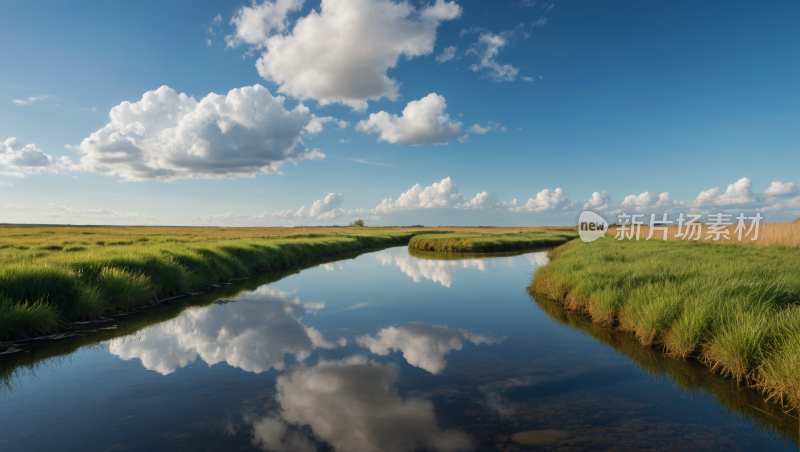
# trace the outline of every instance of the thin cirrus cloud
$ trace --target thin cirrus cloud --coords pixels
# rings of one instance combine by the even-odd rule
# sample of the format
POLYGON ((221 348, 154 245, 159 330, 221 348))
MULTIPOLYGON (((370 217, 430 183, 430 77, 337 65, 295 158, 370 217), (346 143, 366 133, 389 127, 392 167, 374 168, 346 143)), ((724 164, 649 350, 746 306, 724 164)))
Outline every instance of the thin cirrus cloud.
POLYGON ((435 59, 439 64, 446 62, 451 61, 455 59, 455 53, 458 47, 454 46, 449 46, 444 49, 435 59))
POLYGON ((409 102, 400 115, 390 114, 384 111, 370 114, 368 119, 360 121, 356 126, 356 130, 367 133, 377 133, 380 141, 386 141, 393 144, 422 145, 432 144, 437 145, 446 144, 460 138, 462 123, 451 119, 446 112, 447 105, 444 97, 435 93, 431 93, 421 99, 409 102))
POLYGON ((12 101, 15 105, 19 105, 19 106, 32 104, 32 103, 47 99, 49 98, 53 98, 53 96, 47 95, 43 95, 41 96, 31 97, 24 99, 12 99, 12 101))
POLYGON ((82 155, 75 169, 115 176, 128 181, 152 180, 165 181, 194 178, 203 179, 228 179, 253 176, 264 173, 278 173, 285 162, 322 159, 326 156, 317 149, 304 149, 301 140, 302 133, 314 134, 321 131, 324 123, 335 119, 315 117, 302 103, 291 110, 285 109, 283 96, 274 97, 264 86, 257 85, 232 90, 225 96, 212 93, 199 100, 165 86, 145 93, 140 101, 132 103, 125 101, 110 111, 111 122, 85 139, 78 146, 67 146, 82 155))
POLYGON ((486 126, 481 126, 477 123, 472 126, 465 131, 468 133, 472 133, 480 135, 483 135, 491 131, 497 133, 504 133, 508 130, 505 127, 498 123, 493 121, 489 121, 486 126))
POLYGON ((341 194, 329 193, 325 198, 314 202, 308 210, 304 205, 296 211, 290 210, 284 210, 272 213, 266 212, 256 215, 249 215, 228 213, 195 217, 191 220, 196 221, 226 224, 236 222, 260 223, 267 222, 310 222, 343 220, 348 221, 357 219, 374 214, 374 210, 361 208, 362 209, 345 210, 340 207, 346 198, 341 194))
POLYGON ((358 163, 371 165, 380 166, 388 166, 386 167, 396 166, 396 164, 388 164, 384 163, 374 162, 368 160, 356 158, 345 157, 345 159, 358 163))
POLYGON ((288 31, 287 13, 298 10, 302 1, 280 0, 242 7, 234 16, 232 22, 237 31, 225 38, 230 47, 248 43, 253 51, 263 51, 255 66, 262 77, 279 85, 279 91, 299 99, 314 99, 321 105, 340 103, 358 110, 366 109, 369 101, 385 97, 395 101, 399 95, 399 82, 386 74, 388 70, 395 67, 401 55, 408 59, 433 53, 437 27, 443 22, 461 17, 462 9, 453 1, 438 0, 434 3, 417 8, 408 2, 397 3, 390 0, 322 0, 319 12, 312 10, 307 16, 299 18, 292 29, 288 31))
POLYGON ((86 209, 80 209, 68 206, 64 206, 54 203, 50 203, 44 207, 25 206, 10 204, 0 207, 0 211, 14 212, 16 213, 31 212, 40 214, 46 218, 60 221, 79 222, 89 222, 92 224, 105 224, 109 225, 130 224, 163 224, 171 219, 169 217, 148 215, 134 212, 128 212, 102 208, 94 209, 90 208, 86 209))
POLYGON ((521 69, 510 64, 502 64, 497 62, 497 58, 502 50, 511 46, 518 35, 522 35, 525 39, 529 36, 522 25, 513 29, 508 30, 495 34, 482 28, 477 27, 460 31, 462 36, 475 32, 480 32, 478 40, 471 45, 466 52, 467 56, 471 54, 477 56, 478 62, 470 65, 469 68, 474 72, 479 73, 493 81, 497 82, 512 81, 516 79, 521 69))

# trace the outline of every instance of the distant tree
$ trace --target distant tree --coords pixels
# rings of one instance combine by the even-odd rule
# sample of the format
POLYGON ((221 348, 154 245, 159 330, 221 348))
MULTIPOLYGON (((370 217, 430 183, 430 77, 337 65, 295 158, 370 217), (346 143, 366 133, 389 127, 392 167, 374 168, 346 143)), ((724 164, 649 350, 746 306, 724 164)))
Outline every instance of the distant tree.
POLYGON ((360 219, 357 220, 348 225, 348 227, 364 227, 365 225, 364 220, 360 219))

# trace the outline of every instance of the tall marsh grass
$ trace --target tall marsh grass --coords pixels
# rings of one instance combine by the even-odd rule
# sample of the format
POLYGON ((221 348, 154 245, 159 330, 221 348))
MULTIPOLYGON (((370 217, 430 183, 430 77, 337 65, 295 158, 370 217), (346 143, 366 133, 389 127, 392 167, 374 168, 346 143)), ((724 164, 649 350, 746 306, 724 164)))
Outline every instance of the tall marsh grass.
MULTIPOLYGON (((792 222, 772 222, 759 224, 758 238, 753 241, 755 230, 746 236, 747 230, 742 232, 740 241, 735 224, 724 228, 727 233, 718 237, 717 243, 730 243, 759 246, 778 246, 794 248, 800 248, 800 221, 792 222)), ((667 228, 667 241, 695 241, 679 237, 679 226, 673 225, 667 228)), ((714 242, 715 234, 709 236, 709 225, 705 224, 700 226, 699 241, 714 242)), ((639 238, 644 241, 650 234, 650 226, 641 226, 639 238)), ((655 229, 651 240, 663 240, 664 234, 663 230, 655 229)), ((617 235, 618 226, 611 226, 606 235, 613 238, 617 235)), ((680 233, 686 232, 687 229, 685 225, 680 233)), ((697 237, 697 232, 693 232, 692 238, 697 237)), ((746 224, 748 230, 751 224, 746 224)))
POLYGON ((409 243, 409 251, 444 253, 496 253, 522 250, 560 245, 577 237, 578 233, 572 228, 564 228, 562 229, 552 229, 503 233, 460 232, 445 235, 431 234, 423 234, 413 237, 409 243))
POLYGON ((641 344, 662 347, 667 354, 679 358, 695 358, 710 368, 739 382, 759 386, 772 398, 792 407, 800 407, 800 271, 800 249, 783 247, 735 246, 717 243, 662 241, 617 241, 606 238, 590 243, 574 241, 560 247, 549 254, 555 258, 537 271, 529 288, 532 295, 542 295, 560 302, 569 309, 583 312, 598 324, 615 327, 635 334, 641 344))

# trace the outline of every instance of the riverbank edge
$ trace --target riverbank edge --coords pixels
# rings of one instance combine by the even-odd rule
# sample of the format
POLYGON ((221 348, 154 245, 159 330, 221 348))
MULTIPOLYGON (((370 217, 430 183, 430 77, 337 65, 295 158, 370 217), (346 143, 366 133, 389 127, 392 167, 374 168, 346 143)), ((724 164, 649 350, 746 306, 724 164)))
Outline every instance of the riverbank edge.
POLYGON ((578 237, 578 232, 573 230, 541 231, 546 235, 542 237, 531 237, 531 233, 526 233, 517 240, 518 234, 478 234, 466 237, 454 235, 438 236, 438 234, 418 234, 411 238, 408 245, 409 252, 422 253, 434 253, 442 255, 459 256, 479 256, 494 254, 519 252, 562 245, 578 237), (489 244, 485 243, 493 238, 497 238, 502 240, 489 244), (478 249, 474 249, 477 244, 478 249))
MULTIPOLYGON (((392 247, 406 245, 420 231, 403 234, 381 236, 375 235, 356 235, 338 236, 336 246, 331 246, 337 251, 330 253, 313 253, 317 251, 323 251, 328 247, 317 248, 302 242, 288 246, 284 244, 278 247, 279 255, 264 253, 265 257, 269 256, 273 261, 267 265, 246 265, 245 261, 234 255, 225 256, 246 269, 246 273, 222 277, 212 281, 192 281, 187 290, 173 291, 151 294, 138 300, 122 309, 114 309, 92 316, 88 319, 70 319, 62 312, 57 312, 57 318, 50 321, 48 327, 40 328, 33 334, 22 327, 6 327, 5 332, 0 331, 0 343, 7 345, 15 342, 33 340, 69 331, 76 325, 75 320, 96 320, 144 307, 160 305, 169 300, 189 295, 198 289, 212 287, 216 284, 240 280, 269 272, 289 269, 318 260, 355 253, 376 251, 392 247), (307 255, 311 251, 311 258, 307 255)), ((23 305, 35 307, 39 302, 19 301, 15 307, 23 305)), ((191 274, 193 270, 184 266, 184 270, 191 274)), ((274 252, 276 248, 270 248, 274 252)))
POLYGON ((784 407, 763 397, 761 392, 751 387, 743 387, 731 379, 724 379, 696 360, 674 359, 657 348, 642 346, 635 334, 605 327, 579 311, 564 309, 562 304, 548 297, 537 296, 531 300, 556 324, 589 338, 595 342, 601 344, 626 357, 639 369, 657 381, 668 380, 680 391, 681 396, 690 395, 709 397, 716 401, 724 410, 728 410, 739 419, 749 420, 755 427, 787 444, 800 445, 800 426, 796 413, 787 413, 784 407))
MULTIPOLYGON (((598 300, 590 296, 578 295, 574 293, 566 282, 552 276, 547 270, 547 264, 537 269, 527 290, 531 297, 541 297, 556 304, 565 311, 571 311, 593 323, 621 335, 632 334, 632 332, 620 327, 619 312, 610 317, 605 313, 600 316, 592 316, 592 307, 599 304, 598 300), (576 299, 576 295, 581 298, 579 304, 576 299), (558 292, 562 296, 553 296, 558 292)), ((765 401, 771 401, 785 408, 784 413, 800 420, 800 396, 786 390, 786 386, 778 382, 770 381, 764 374, 763 370, 759 368, 750 369, 749 378, 741 379, 731 378, 741 387, 747 387, 756 388, 764 397, 765 401)), ((653 342, 646 345, 639 338, 640 347, 649 348, 670 359, 697 362, 713 373, 717 374, 722 378, 730 378, 725 375, 720 362, 713 359, 701 344, 693 353, 678 356, 668 353, 664 344, 653 342)), ((557 259, 569 242, 561 246, 548 249, 547 256, 551 262, 557 259)))

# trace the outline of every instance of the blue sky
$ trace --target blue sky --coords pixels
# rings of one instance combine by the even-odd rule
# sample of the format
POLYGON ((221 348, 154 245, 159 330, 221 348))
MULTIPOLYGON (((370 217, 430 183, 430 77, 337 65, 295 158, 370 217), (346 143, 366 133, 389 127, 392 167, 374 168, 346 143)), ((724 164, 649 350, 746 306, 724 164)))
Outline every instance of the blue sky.
POLYGON ((0 6, 0 59, 5 62, 0 81, 0 222, 97 224, 252 225, 346 224, 359 216, 374 225, 530 225, 573 224, 579 210, 590 207, 611 216, 620 211, 657 212, 759 212, 771 219, 792 219, 800 215, 800 85, 798 6, 797 2, 740 2, 574 1, 534 2, 342 0, 259 2, 3 2, 0 6))

